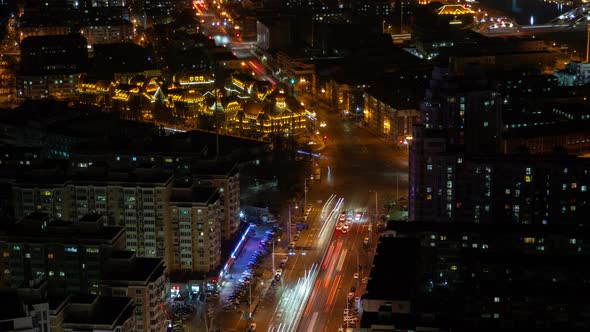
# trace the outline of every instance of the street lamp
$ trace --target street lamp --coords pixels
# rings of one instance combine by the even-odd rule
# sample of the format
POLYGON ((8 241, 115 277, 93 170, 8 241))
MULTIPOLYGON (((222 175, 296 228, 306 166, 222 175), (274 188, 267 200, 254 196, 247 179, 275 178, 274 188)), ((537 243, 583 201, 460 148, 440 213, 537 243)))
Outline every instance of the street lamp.
MULTIPOLYGON (((273 238, 272 245, 272 270, 274 274, 276 270, 275 267, 275 241, 273 238)), ((280 239, 279 240, 280 242, 280 239)))
POLYGON ((252 297, 251 286, 251 282, 248 282, 249 288, 249 303, 248 301, 249 307, 249 318, 253 317, 252 316, 252 297))
POLYGON ((376 191, 374 191, 375 195, 375 213, 374 222, 371 222, 369 228, 369 242, 372 242, 372 237, 373 223, 377 221, 378 215, 378 192, 376 191))
POLYGON ((308 192, 307 186, 307 182, 308 178, 306 176, 304 179, 304 201, 303 210, 304 212, 307 206, 307 190, 308 192))
POLYGON ((290 244, 291 240, 291 204, 289 204, 288 207, 288 218, 287 233, 288 241, 290 244))

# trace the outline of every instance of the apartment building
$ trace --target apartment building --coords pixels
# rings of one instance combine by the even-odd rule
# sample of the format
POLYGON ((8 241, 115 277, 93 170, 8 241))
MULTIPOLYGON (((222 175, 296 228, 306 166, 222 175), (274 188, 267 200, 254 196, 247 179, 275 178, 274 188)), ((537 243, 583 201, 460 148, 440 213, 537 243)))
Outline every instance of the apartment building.
POLYGON ((16 224, 11 226, 5 225, 0 233, 0 282, 12 288, 27 287, 44 279, 48 281, 48 287, 62 289, 68 293, 98 293, 101 279, 101 263, 115 251, 125 250, 125 242, 124 229, 120 227, 105 226, 106 218, 94 215, 87 216, 76 223, 72 223, 55 220, 46 214, 36 213, 16 224))
POLYGON ((232 163, 227 163, 225 164, 216 164, 215 167, 206 167, 208 166, 197 167, 193 172, 193 178, 195 183, 201 186, 209 186, 217 188, 220 194, 219 201, 219 207, 222 218, 220 219, 221 227, 220 232, 222 240, 228 240, 233 238, 237 233, 240 221, 239 215, 240 209, 240 181, 238 164, 232 163))
POLYGON ((170 203, 170 213, 171 217, 168 230, 169 238, 167 249, 167 268, 172 272, 190 273, 196 272, 209 274, 221 264, 221 232, 223 223, 219 222, 226 216, 220 203, 223 196, 218 188, 212 187, 189 187, 187 188, 174 188, 170 203))
POLYGON ((13 192, 16 220, 21 219, 35 212, 43 212, 55 218, 70 222, 76 221, 89 213, 107 216, 108 225, 125 227, 126 232, 127 250, 137 251, 139 257, 164 257, 165 242, 164 223, 167 217, 166 205, 169 198, 173 176, 167 173, 147 172, 107 172, 79 173, 67 180, 51 174, 47 174, 16 181, 13 187, 13 192))
POLYGON ((138 258, 135 253, 128 251, 114 253, 104 264, 101 283, 101 294, 117 297, 129 297, 134 299, 135 332, 163 332, 167 330, 163 305, 167 299, 165 267, 162 258, 138 258))

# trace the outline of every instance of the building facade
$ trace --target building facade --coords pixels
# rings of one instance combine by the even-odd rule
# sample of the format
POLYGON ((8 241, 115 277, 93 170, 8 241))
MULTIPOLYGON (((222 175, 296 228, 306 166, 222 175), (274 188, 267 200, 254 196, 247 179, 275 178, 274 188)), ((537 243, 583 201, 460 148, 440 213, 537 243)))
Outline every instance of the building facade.
POLYGON ((220 253, 221 249, 221 223, 225 217, 220 202, 220 190, 214 187, 194 188, 175 188, 170 203, 171 216, 169 249, 167 259, 167 267, 172 272, 180 271, 185 272, 197 272, 208 274, 220 265, 221 261, 220 253))
POLYGON ((43 186, 31 178, 26 182, 17 182, 13 187, 13 192, 16 220, 21 219, 34 212, 44 212, 55 218, 71 222, 78 220, 88 213, 92 213, 106 216, 108 224, 125 227, 127 248, 138 253, 142 257, 164 257, 165 242, 164 225, 168 217, 167 204, 171 190, 173 176, 169 174, 110 173, 108 177, 82 176, 77 180, 63 180, 46 182, 43 186))

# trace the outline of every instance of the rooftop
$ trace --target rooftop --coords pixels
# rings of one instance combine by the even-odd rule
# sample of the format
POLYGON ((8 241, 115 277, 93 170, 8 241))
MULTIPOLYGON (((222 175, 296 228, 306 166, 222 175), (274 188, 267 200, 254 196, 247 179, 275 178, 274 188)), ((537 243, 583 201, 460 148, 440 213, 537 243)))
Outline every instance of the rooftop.
POLYGON ((372 299, 409 300, 413 295, 416 285, 415 279, 417 266, 419 258, 419 243, 417 239, 385 237, 380 237, 378 245, 365 295, 363 295, 363 299, 372 299))
POLYGON ((109 326, 121 324, 125 319, 129 318, 130 313, 127 309, 132 308, 133 299, 125 297, 112 297, 92 295, 79 295, 71 298, 70 305, 67 309, 67 312, 63 322, 64 324, 87 325, 107 325, 109 326))

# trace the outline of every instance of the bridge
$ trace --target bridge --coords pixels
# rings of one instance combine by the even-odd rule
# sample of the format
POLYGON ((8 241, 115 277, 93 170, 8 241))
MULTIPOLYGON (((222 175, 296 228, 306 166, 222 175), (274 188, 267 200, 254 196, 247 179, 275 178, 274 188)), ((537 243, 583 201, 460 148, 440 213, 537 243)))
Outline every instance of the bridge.
POLYGON ((486 36, 510 36, 531 35, 543 33, 558 32, 575 32, 585 31, 590 23, 590 4, 585 4, 566 12, 544 24, 536 25, 519 25, 510 18, 506 17, 485 17, 465 27, 486 36))

